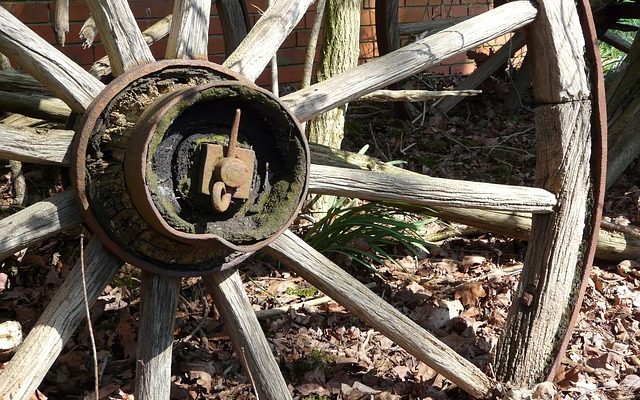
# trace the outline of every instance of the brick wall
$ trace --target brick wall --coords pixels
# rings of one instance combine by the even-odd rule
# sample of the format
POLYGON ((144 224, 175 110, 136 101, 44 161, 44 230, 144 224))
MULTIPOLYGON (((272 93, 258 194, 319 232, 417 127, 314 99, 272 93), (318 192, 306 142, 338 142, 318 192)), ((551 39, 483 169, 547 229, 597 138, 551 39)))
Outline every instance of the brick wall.
MULTIPOLYGON (((489 9, 491 0, 400 0, 399 14, 401 21, 410 22, 478 14, 489 9)), ((306 48, 315 13, 315 5, 312 5, 307 13, 281 47, 278 53, 279 74, 280 84, 296 84, 301 80, 306 48)), ((82 48, 79 32, 84 20, 90 15, 85 0, 70 0, 70 30, 67 36, 65 47, 56 46, 76 62, 86 67, 105 54, 98 37, 94 45, 87 49, 82 48)), ((55 34, 51 25, 52 13, 51 1, 0 1, 0 5, 4 6, 46 40, 51 43, 55 43, 55 34)), ((377 49, 375 33, 375 0, 363 0, 360 34, 360 63, 377 56, 377 49)), ((172 12, 172 1, 160 0, 130 0, 129 3, 141 29, 145 29, 154 23, 172 12)), ((209 54, 212 61, 220 63, 224 58, 223 38, 217 11, 214 6, 211 13, 211 21, 209 33, 209 54)), ((431 69, 431 71, 444 74, 469 73, 474 69, 473 63, 463 54, 452 58, 431 69)), ((259 18, 260 10, 266 9, 268 0, 245 0, 253 23, 259 18)), ((166 44, 166 39, 151 46, 155 58, 162 58, 166 44)), ((258 80, 259 84, 266 85, 270 84, 270 73, 268 69, 258 80)))

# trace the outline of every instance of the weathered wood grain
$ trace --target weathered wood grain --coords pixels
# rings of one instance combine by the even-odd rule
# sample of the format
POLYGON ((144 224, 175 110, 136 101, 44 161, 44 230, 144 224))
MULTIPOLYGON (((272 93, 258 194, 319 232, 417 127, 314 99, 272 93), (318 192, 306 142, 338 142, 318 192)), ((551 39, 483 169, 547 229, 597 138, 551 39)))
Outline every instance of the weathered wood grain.
MULTIPOLYGON (((142 32, 145 42, 150 46, 166 37, 169 33, 172 19, 172 15, 169 15, 154 24, 144 31, 142 32)), ((100 78, 108 75, 112 73, 110 62, 108 56, 104 56, 93 63, 89 71, 94 76, 100 78)))
POLYGON ((71 157, 70 152, 70 147, 75 132, 70 130, 46 129, 42 128, 20 127, 3 124, 0 124, 0 157, 15 160, 40 164, 61 165, 68 165, 71 157))
POLYGON ((480 398, 488 397, 493 390, 494 384, 482 371, 386 302, 353 277, 316 251, 290 231, 286 231, 267 247, 269 253, 313 285, 403 348, 473 396, 480 398))
POLYGON ((483 209, 523 211, 538 213, 550 213, 556 204, 556 198, 551 192, 538 188, 495 184, 411 175, 401 176, 382 172, 364 171, 311 164, 309 191, 313 193, 362 198, 362 199, 382 201, 398 201, 414 205, 460 207, 469 207, 483 209))
POLYGON ((139 325, 136 365, 135 398, 141 400, 166 400, 170 399, 171 377, 171 369, 173 334, 177 300, 180 286, 180 278, 165 276, 143 271, 141 289, 141 313, 139 325))
MULTIPOLYGON (((31 400, 35 391, 73 333, 85 317, 82 278, 79 261, 78 260, 64 282, 58 289, 33 328, 10 361, 6 364, 0 374, 0 397, 7 399, 20 400, 31 400)), ((88 298, 90 305, 94 302, 104 288, 110 281, 122 262, 109 252, 105 250, 97 239, 92 239, 85 249, 85 270, 88 298)))
POLYGON ((494 38, 513 31, 529 23, 535 18, 537 11, 531 2, 518 0, 501 6, 397 50, 330 79, 313 85, 283 97, 281 99, 293 112, 299 121, 307 121, 317 115, 410 76, 438 63, 449 57, 475 47, 494 38))
POLYGON ((525 30, 528 46, 528 51, 532 59, 538 61, 533 63, 532 74, 535 99, 541 103, 556 103, 574 100, 582 100, 588 98, 591 91, 590 85, 585 72, 585 62, 584 55, 585 41, 574 2, 568 1, 556 1, 552 2, 538 1, 539 15, 534 25, 525 30))
POLYGON ((223 65, 243 75, 253 82, 262 72, 285 39, 302 18, 309 6, 315 0, 300 0, 295 2, 288 0, 276 0, 264 13, 256 23, 246 37, 237 48, 225 61, 223 65))
POLYGON ((243 39, 247 36, 249 23, 247 16, 246 3, 235 0, 217 0, 216 5, 222 28, 225 52, 225 56, 229 56, 239 46, 243 39))
POLYGON ((263 332, 246 293, 238 271, 235 268, 203 276, 203 280, 208 291, 214 300, 217 309, 223 319, 227 332, 233 332, 230 336, 234 345, 236 354, 247 372, 259 399, 292 399, 289 390, 271 350, 270 346, 263 332))
POLYGON ((454 90, 442 90, 438 91, 428 90, 378 90, 362 97, 358 100, 363 100, 379 102, 394 102, 398 101, 405 102, 418 102, 430 99, 446 97, 465 97, 478 95, 482 93, 482 90, 462 89, 458 89, 454 90))
POLYGON ((66 122, 72 110, 61 100, 55 97, 33 94, 28 94, 0 91, 0 109, 7 112, 17 113, 27 116, 46 120, 54 122, 66 122))
POLYGON ((69 31, 69 0, 55 0, 54 3, 53 21, 52 22, 54 30, 56 33, 56 37, 57 43, 64 47, 66 39, 66 35, 69 31))
POLYGON ((398 29, 400 35, 413 35, 426 36, 435 33, 471 18, 470 16, 464 16, 460 17, 454 17, 442 19, 413 22, 400 23, 398 29))
POLYGON ((102 39, 103 44, 108 55, 113 73, 117 76, 134 67, 155 61, 148 46, 145 41, 136 22, 135 18, 126 0, 87 0, 90 10, 102 39))
POLYGON ((52 96, 51 92, 33 77, 29 75, 13 70, 0 70, 0 90, 7 92, 24 92, 30 94, 35 94, 52 96))
POLYGON ((535 112, 538 151, 536 176, 544 187, 558 195, 559 203, 554 214, 534 216, 521 279, 509 313, 503 336, 499 340, 496 356, 496 370, 499 377, 506 381, 525 386, 544 380, 568 328, 569 319, 576 301, 575 287, 580 283, 585 235, 592 228, 585 226, 588 216, 587 211, 592 205, 589 198, 590 186, 591 127, 590 100, 540 106, 535 112))
POLYGON ((173 16, 165 56, 166 59, 199 59, 208 60, 207 51, 211 6, 211 0, 176 0, 174 3, 173 16))
POLYGON ((40 201, 26 208, 0 220, 0 260, 40 240, 82 223, 82 219, 76 204, 72 189, 40 201))
POLYGON ((4 8, 0 6, 0 52, 5 54, 15 64, 34 77, 71 107, 74 111, 83 112, 104 87, 102 83, 32 31, 4 8))

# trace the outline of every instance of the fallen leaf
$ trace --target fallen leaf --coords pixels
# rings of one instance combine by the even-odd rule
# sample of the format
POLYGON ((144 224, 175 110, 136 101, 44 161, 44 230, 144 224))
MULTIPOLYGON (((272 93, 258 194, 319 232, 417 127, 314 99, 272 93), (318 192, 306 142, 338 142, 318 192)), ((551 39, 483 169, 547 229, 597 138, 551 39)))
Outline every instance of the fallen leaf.
POLYGON ((479 298, 484 298, 487 294, 480 282, 470 282, 465 284, 464 284, 456 289, 454 295, 455 299, 460 299, 463 305, 468 306, 476 305, 479 298))

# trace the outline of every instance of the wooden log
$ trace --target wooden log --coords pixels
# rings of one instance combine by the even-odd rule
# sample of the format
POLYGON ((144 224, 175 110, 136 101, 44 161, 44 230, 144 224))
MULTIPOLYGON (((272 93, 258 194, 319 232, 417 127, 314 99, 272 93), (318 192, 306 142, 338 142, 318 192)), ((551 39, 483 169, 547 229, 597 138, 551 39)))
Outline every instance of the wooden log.
MULTIPOLYGON (((161 40, 169 34, 172 19, 172 15, 169 15, 154 24, 144 31, 142 32, 144 40, 149 46, 161 40)), ((93 63, 89 71, 92 75, 100 78, 108 75, 112 73, 110 62, 108 56, 104 56, 93 63)))
POLYGON ((399 24, 398 30, 400 35, 417 35, 422 37, 436 33, 471 18, 470 16, 464 16, 460 17, 456 17, 434 20, 403 23, 399 24))
POLYGON ((102 39, 103 44, 108 55, 113 73, 117 76, 136 66, 147 64, 155 61, 147 44, 144 39, 133 14, 126 0, 113 0, 109 1, 99 0, 88 0, 90 10, 102 39))
POLYGON ((482 90, 457 90, 443 90, 439 91, 425 90, 378 90, 361 97, 359 100, 373 101, 378 102, 418 102, 426 100, 447 97, 462 97, 475 96, 481 94, 482 90))
POLYGON ((291 399, 291 395, 266 338, 250 303, 238 271, 233 269, 202 276, 208 291, 214 300, 217 309, 223 319, 227 331, 232 332, 231 337, 237 355, 247 372, 259 399, 291 399))
MULTIPOLYGON (((466 90, 475 89, 507 63, 510 57, 525 45, 524 34, 517 33, 493 55, 492 55, 473 72, 472 74, 461 81, 456 88, 456 90, 466 90)), ((461 97, 447 97, 441 99, 433 105, 435 108, 445 113, 449 112, 453 107, 464 99, 461 97)))
POLYGON ((46 129, 42 128, 20 127, 0 124, 0 157, 15 160, 40 164, 61 165, 68 165, 71 159, 70 146, 75 132, 70 130, 46 129))
POLYGON ((180 278, 165 276, 143 271, 142 275, 141 296, 141 313, 139 325, 137 353, 135 391, 135 398, 141 400, 169 400, 171 384, 171 368, 173 333, 177 302, 180 286, 180 278))
POLYGON ((394 174, 381 172, 363 171, 312 164, 310 172, 309 191, 313 193, 352 197, 380 201, 399 201, 407 204, 427 206, 468 207, 482 209, 524 211, 536 213, 548 213, 553 211, 557 201, 553 194, 543 189, 518 186, 504 185, 421 176, 408 175, 400 177, 394 174))
POLYGON ((217 0, 216 5, 222 27, 225 51, 225 55, 228 56, 233 53, 247 35, 249 26, 248 15, 246 8, 245 2, 240 2, 236 0, 217 0))
POLYGON ((54 0, 54 4, 53 21, 52 21, 54 30, 56 33, 56 39, 58 44, 64 47, 65 43, 66 35, 69 31, 69 0, 54 0))
POLYGON ((0 6, 0 52, 4 53, 15 64, 34 77, 70 106, 72 110, 82 113, 99 93, 104 88, 103 84, 32 31, 4 8, 0 6))
MULTIPOLYGON (((506 211, 482 210, 466 208, 436 207, 430 207, 426 210, 423 208, 415 210, 450 221, 470 225, 493 233, 526 240, 529 238, 532 217, 530 213, 506 211)), ((409 175, 422 176, 421 174, 395 167, 368 156, 330 148, 315 144, 310 144, 312 163, 347 168, 356 168, 368 171, 382 171, 399 175, 409 175)), ((640 240, 621 233, 609 232, 600 228, 596 257, 606 261, 617 262, 628 259, 640 258, 640 240)))
POLYGON ((0 109, 6 111, 55 122, 66 122, 72 110, 61 100, 55 97, 39 95, 37 94, 31 95, 0 91, 0 109))
POLYGON ((223 65, 243 75, 253 82, 262 72, 285 39, 302 18, 309 6, 315 0, 301 0, 293 2, 289 0, 277 0, 267 9, 235 51, 226 59, 223 65))
MULTIPOLYGON (((26 400, 31 399, 35 391, 73 333, 85 317, 82 277, 80 266, 80 261, 78 261, 62 285, 58 289, 33 328, 15 354, 0 373, 0 397, 15 400, 26 400)), ((88 298, 90 304, 94 303, 101 292, 110 281, 122 262, 105 249, 97 239, 92 239, 85 250, 85 270, 88 298)))
POLYGON ((267 252, 323 292, 348 309, 375 329, 379 331, 390 339, 470 394, 478 398, 486 398, 493 392, 494 382, 479 369, 386 302, 361 283, 297 237, 291 231, 286 231, 267 247, 267 252))
POLYGON ((416 42, 330 79, 313 85, 281 98, 301 122, 309 120, 317 115, 410 76, 438 63, 449 57, 475 47, 492 39, 515 30, 529 23, 535 18, 537 11, 534 5, 527 1, 518 0, 501 6, 416 42))
POLYGON ((174 2, 173 15, 165 56, 166 59, 197 59, 208 60, 207 49, 211 8, 211 0, 177 0, 174 2))
POLYGON ((0 220, 0 259, 4 259, 14 253, 36 242, 82 223, 82 219, 76 204, 72 189, 40 201, 22 210, 0 220))
POLYGON ((30 94, 34 94, 52 96, 51 92, 47 89, 35 79, 29 75, 13 70, 0 70, 0 90, 7 92, 24 92, 30 94))

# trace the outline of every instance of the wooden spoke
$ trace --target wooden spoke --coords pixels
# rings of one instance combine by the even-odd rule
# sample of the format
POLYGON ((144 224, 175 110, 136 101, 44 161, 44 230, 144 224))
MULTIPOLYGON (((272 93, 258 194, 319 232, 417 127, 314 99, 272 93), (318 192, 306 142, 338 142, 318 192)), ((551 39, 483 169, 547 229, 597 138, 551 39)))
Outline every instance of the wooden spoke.
MULTIPOLYGON (((172 15, 169 15, 154 24, 144 31, 142 33, 145 42, 150 46, 166 37, 169 33, 172 19, 172 15)), ((104 56, 93 63, 89 71, 93 75, 99 78, 110 74, 112 71, 108 55, 104 56)))
POLYGON ((535 6, 528 1, 518 0, 501 6, 446 29, 358 67, 327 80, 280 98, 293 112, 299 121, 304 122, 330 109, 337 107, 371 92, 408 77, 440 62, 449 57, 475 47, 492 39, 515 30, 531 22, 535 17, 537 12, 535 6))
POLYGON ((174 1, 173 18, 166 51, 165 58, 170 59, 178 58, 191 59, 207 59, 207 52, 210 12, 211 8, 211 0, 178 0, 174 1))
POLYGON ((484 209, 522 211, 538 213, 550 213, 556 204, 556 197, 544 189, 437 178, 415 175, 400 176, 390 173, 366 171, 311 164, 309 191, 314 193, 353 197, 371 200, 386 201, 400 201, 408 204, 428 206, 468 207, 484 209))
POLYGON ((456 24, 471 18, 470 16, 464 16, 460 17, 454 17, 436 20, 432 20, 406 23, 400 23, 398 26, 398 31, 400 35, 420 35, 424 36, 432 34, 448 28, 456 24))
POLYGON ((180 282, 179 278, 165 276, 143 271, 142 277, 141 312, 138 340, 136 371, 135 398, 141 400, 166 400, 170 399, 171 375, 171 367, 173 332, 180 282))
POLYGON ((75 202, 73 191, 69 190, 36 203, 20 211, 0 220, 0 260, 40 240, 82 223, 81 217, 75 202))
POLYGON ((248 33, 249 22, 245 2, 234 0, 217 0, 216 5, 223 30, 223 35, 225 51, 225 55, 228 56, 237 48, 248 33), (243 23, 238 23, 242 21, 243 23))
MULTIPOLYGON (((31 399, 35 391, 63 348, 65 344, 85 317, 82 277, 80 266, 80 261, 78 261, 64 282, 57 291, 33 328, 10 361, 6 364, 0 374, 0 398, 19 400, 26 400, 31 399)), ((122 264, 120 260, 104 249, 97 239, 92 239, 85 250, 85 270, 88 298, 89 303, 92 304, 122 264)))
POLYGON ((65 122, 71 113, 71 109, 61 100, 55 97, 32 94, 19 94, 10 92, 0 91, 0 110, 17 113, 36 118, 57 122, 65 122))
MULTIPOLYGON (((0 157, 15 160, 40 164, 65 165, 69 164, 71 155, 69 153, 72 140, 74 135, 74 131, 68 130, 49 129, 13 126, 4 124, 0 124, 0 157)), ((0 100, 2 94, 0 91, 0 100)))
POLYGON ((222 317, 228 332, 232 332, 231 337, 237 355, 247 372, 259 399, 291 399, 287 385, 281 373, 246 293, 239 273, 234 268, 204 276, 203 280, 209 292, 213 298, 218 311, 222 317))
POLYGON ((104 87, 102 83, 64 55, 58 50, 33 32, 4 8, 0 6, 0 52, 9 57, 12 62, 33 76, 71 107, 75 112, 83 112, 104 87))
POLYGON ((47 90, 44 86, 33 77, 29 75, 12 70, 0 70, 0 89, 7 92, 18 92, 51 96, 51 92, 47 90))
POLYGON ((135 18, 126 0, 88 0, 90 9, 110 60, 113 72, 116 76, 134 67, 155 61, 148 46, 145 41, 136 22, 135 18))
POLYGON ((269 253, 320 290, 345 307, 416 357, 472 395, 479 398, 489 397, 495 384, 479 369, 383 300, 364 285, 316 251, 290 231, 286 231, 268 246, 269 253))
POLYGON ((283 0, 276 0, 265 12, 256 23, 247 36, 238 47, 227 59, 223 65, 243 75, 253 82, 261 73, 268 64, 284 40, 302 18, 313 0, 301 0, 297 1, 283 0))

